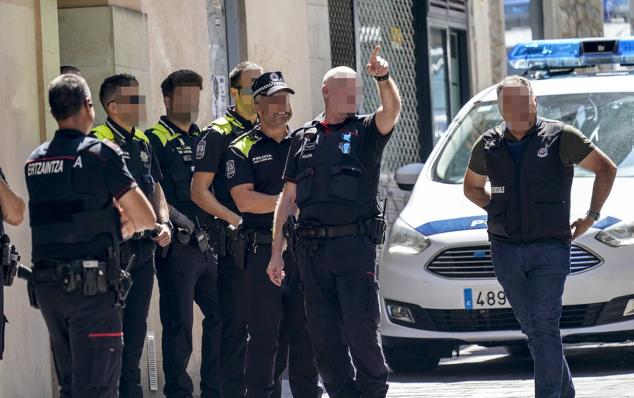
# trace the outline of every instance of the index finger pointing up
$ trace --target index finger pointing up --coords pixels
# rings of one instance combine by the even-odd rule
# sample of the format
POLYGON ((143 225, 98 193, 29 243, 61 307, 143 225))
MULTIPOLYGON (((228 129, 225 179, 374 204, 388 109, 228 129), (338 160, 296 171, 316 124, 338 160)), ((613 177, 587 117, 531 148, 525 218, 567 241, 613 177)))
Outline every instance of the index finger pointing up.
POLYGON ((376 62, 377 60, 377 56, 381 49, 381 46, 379 45, 377 45, 373 51, 370 58, 370 62, 376 62))

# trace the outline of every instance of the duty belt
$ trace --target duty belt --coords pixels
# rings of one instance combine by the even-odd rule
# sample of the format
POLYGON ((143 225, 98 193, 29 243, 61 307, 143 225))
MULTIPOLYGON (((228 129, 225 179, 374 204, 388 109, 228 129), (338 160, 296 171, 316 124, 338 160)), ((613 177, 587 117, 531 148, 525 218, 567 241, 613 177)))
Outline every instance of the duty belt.
POLYGON ((59 261, 43 260, 35 263, 32 272, 32 280, 37 283, 64 282, 68 274, 72 274, 81 275, 85 263, 89 263, 88 265, 100 269, 105 269, 107 267, 107 263, 103 261, 91 260, 74 260, 67 262, 59 261))
POLYGON ((272 245, 272 233, 268 232, 260 232, 253 230, 246 230, 245 232, 249 243, 256 246, 259 245, 272 245))
POLYGON ((367 225, 367 221, 362 223, 348 224, 337 226, 315 225, 308 225, 300 223, 297 227, 296 233, 299 238, 336 238, 352 236, 367 235, 371 234, 371 228, 367 225))
MULTIPOLYGON (((62 290, 68 293, 80 291, 86 296, 91 296, 109 291, 112 285, 107 278, 107 273, 108 267, 106 262, 94 260, 73 260, 68 262, 48 261, 41 261, 36 263, 33 270, 32 279, 32 283, 37 284, 41 283, 43 284, 56 283, 60 284, 62 290)), ((121 293, 118 286, 116 288, 117 293, 121 293)))

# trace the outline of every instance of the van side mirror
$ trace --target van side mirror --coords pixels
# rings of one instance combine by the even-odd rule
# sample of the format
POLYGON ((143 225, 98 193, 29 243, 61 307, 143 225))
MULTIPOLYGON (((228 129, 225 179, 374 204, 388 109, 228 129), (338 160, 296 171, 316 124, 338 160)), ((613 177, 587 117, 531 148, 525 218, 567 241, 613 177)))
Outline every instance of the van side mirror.
POLYGON ((395 173, 395 180, 398 186, 401 190, 408 191, 412 191, 417 180, 419 175, 425 165, 421 163, 413 163, 400 167, 395 173))

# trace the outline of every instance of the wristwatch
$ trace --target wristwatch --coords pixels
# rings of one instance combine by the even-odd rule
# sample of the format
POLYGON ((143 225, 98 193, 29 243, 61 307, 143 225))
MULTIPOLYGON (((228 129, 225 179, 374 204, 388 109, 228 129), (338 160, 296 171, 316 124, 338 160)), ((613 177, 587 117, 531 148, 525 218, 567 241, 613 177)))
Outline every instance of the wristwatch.
POLYGON ((388 79, 389 79, 390 75, 389 72, 382 76, 374 76, 374 79, 377 81, 384 81, 388 79))
POLYGON ((594 220, 594 221, 598 221, 600 218, 600 213, 592 210, 588 210, 586 216, 594 220))

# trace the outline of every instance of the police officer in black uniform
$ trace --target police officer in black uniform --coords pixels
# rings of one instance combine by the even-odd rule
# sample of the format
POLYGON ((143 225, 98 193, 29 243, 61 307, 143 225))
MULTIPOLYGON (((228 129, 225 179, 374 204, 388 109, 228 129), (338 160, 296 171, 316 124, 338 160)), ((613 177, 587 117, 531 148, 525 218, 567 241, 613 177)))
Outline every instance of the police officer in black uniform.
POLYGON ((94 111, 88 86, 82 77, 68 74, 59 76, 51 82, 48 92, 51 111, 59 126, 52 140, 43 144, 34 150, 25 166, 26 182, 29 194, 30 225, 32 230, 32 250, 33 274, 30 284, 48 329, 56 366, 61 397, 117 397, 121 366, 122 336, 120 305, 125 295, 117 251, 120 239, 130 237, 132 233, 154 228, 156 219, 151 206, 125 166, 121 150, 114 144, 88 136, 94 120, 94 111))
POLYGON ((218 292, 222 325, 222 336, 220 346, 220 379, 223 398, 243 397, 245 392, 244 375, 247 334, 247 307, 244 269, 236 266, 230 251, 234 229, 238 227, 241 221, 241 216, 227 188, 224 169, 226 149, 231 142, 243 133, 252 129, 257 117, 253 104, 251 86, 254 80, 262 74, 262 66, 246 61, 237 65, 229 74, 231 95, 235 102, 235 106, 228 107, 225 116, 215 120, 202 132, 196 151, 196 169, 192 182, 192 200, 202 209, 214 217, 210 221, 211 238, 218 256, 218 292))
POLYGON ((11 278, 15 276, 18 258, 15 249, 10 243, 9 237, 5 234, 4 227, 4 222, 14 226, 21 224, 23 220, 25 205, 22 199, 12 191, 8 185, 4 173, 0 167, 0 209, 2 213, 2 220, 0 223, 0 246, 2 262, 2 269, 0 269, 0 359, 2 359, 5 345, 4 339, 5 327, 7 320, 3 312, 4 286, 11 284, 11 278))
POLYGON ((267 72, 254 81, 252 88, 255 108, 258 115, 259 125, 231 143, 227 152, 225 169, 228 187, 243 217, 241 233, 245 243, 246 256, 244 265, 246 270, 248 302, 248 322, 249 340, 247 345, 246 372, 247 398, 281 397, 281 375, 286 366, 289 348, 290 356, 289 379, 294 397, 320 397, 321 392, 318 386, 318 374, 306 325, 298 272, 293 262, 289 261, 286 268, 287 278, 281 288, 270 281, 265 271, 271 255, 273 215, 279 194, 282 188, 282 176, 291 141, 287 124, 293 114, 289 96, 295 92, 287 86, 280 72, 267 72), (285 344, 278 346, 278 337, 282 333, 285 344))
POLYGON ((193 303, 197 303, 203 314, 202 357, 200 375, 202 397, 219 397, 218 358, 221 327, 217 294, 217 268, 215 255, 209 244, 208 232, 204 228, 206 215, 191 199, 190 190, 199 130, 194 122, 198 115, 200 93, 202 89, 202 77, 192 70, 179 70, 171 74, 160 84, 167 113, 147 133, 164 176, 162 184, 170 209, 170 215, 176 229, 174 240, 165 258, 157 257, 156 267, 160 296, 160 315, 163 328, 162 347, 165 378, 164 394, 169 397, 191 397, 193 393, 193 383, 187 372, 187 367, 192 351, 193 303))
POLYGON ((267 271, 271 280, 278 285, 282 282, 283 248, 282 225, 299 210, 299 223, 293 229, 298 238, 295 250, 303 280, 307 319, 319 370, 329 395, 335 397, 384 397, 388 389, 387 380, 388 372, 377 338, 379 317, 378 286, 375 280, 375 244, 382 243, 384 226, 376 199, 382 153, 400 113, 400 99, 395 83, 390 79, 387 62, 378 56, 379 46, 372 55, 366 69, 377 81, 382 104, 375 113, 367 116, 356 116, 355 96, 358 86, 356 73, 350 68, 342 67, 334 68, 325 75, 322 90, 326 112, 295 133, 284 175, 286 183, 276 211, 272 257, 267 271), (350 356, 356 369, 356 376, 350 356))
POLYGON ((108 116, 105 123, 92 129, 92 135, 101 140, 108 140, 115 143, 121 148, 127 166, 140 188, 152 204, 158 219, 154 230, 136 234, 120 246, 120 261, 123 268, 129 268, 133 284, 127 297, 123 317, 124 343, 121 378, 119 389, 120 397, 142 397, 141 374, 139 366, 147 330, 147 320, 154 282, 155 267, 154 262, 156 243, 161 247, 168 246, 171 238, 171 224, 169 220, 169 209, 160 185, 162 176, 157 159, 153 155, 149 141, 144 132, 136 128, 145 112, 145 97, 140 95, 138 82, 134 76, 127 74, 121 74, 107 77, 101 85, 99 96, 100 101, 108 116))

